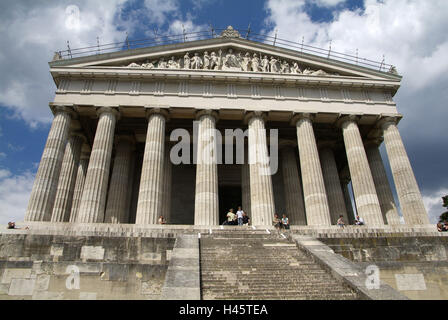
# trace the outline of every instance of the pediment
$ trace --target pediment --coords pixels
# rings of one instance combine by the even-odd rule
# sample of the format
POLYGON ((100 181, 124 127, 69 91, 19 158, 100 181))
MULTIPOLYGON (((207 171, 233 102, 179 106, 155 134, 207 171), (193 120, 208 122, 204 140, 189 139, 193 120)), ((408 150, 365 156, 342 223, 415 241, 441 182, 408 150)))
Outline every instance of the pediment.
POLYGON ((125 69, 144 72, 156 70, 171 72, 180 71, 227 73, 229 72, 261 74, 272 74, 288 76, 326 77, 330 78, 349 77, 400 82, 401 77, 395 74, 382 72, 359 66, 296 51, 239 38, 214 38, 211 39, 128 50, 93 56, 64 60, 54 61, 50 63, 51 68, 64 67, 90 69, 125 69))

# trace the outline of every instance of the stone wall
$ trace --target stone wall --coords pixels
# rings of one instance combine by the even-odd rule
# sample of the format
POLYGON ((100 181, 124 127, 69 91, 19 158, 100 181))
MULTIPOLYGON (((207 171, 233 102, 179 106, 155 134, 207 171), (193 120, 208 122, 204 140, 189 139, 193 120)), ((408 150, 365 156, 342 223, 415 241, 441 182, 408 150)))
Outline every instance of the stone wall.
POLYGON ((434 236, 403 236, 392 235, 379 237, 353 238, 326 238, 320 239, 336 252, 366 268, 372 265, 377 266, 380 271, 380 279, 407 296, 412 299, 448 299, 448 237, 434 236))
POLYGON ((73 236, 30 234, 13 234, 5 233, 0 235, 0 299, 156 299, 160 297, 175 239, 167 237, 125 237, 73 236))

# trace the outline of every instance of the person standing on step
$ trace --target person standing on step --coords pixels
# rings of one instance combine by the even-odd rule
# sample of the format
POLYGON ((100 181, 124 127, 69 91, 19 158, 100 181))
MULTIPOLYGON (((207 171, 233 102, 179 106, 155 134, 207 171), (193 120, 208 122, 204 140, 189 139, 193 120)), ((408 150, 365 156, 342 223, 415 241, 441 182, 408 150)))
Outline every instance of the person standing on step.
POLYGON ((235 216, 236 216, 234 212, 233 213, 234 209, 232 208, 230 209, 229 210, 229 211, 226 216, 227 217, 227 221, 223 224, 228 225, 233 225, 235 224, 234 220, 235 222, 235 216))
POLYGON ((238 209, 237 213, 238 225, 241 226, 243 225, 243 221, 244 211, 243 211, 241 206, 239 206, 238 209))

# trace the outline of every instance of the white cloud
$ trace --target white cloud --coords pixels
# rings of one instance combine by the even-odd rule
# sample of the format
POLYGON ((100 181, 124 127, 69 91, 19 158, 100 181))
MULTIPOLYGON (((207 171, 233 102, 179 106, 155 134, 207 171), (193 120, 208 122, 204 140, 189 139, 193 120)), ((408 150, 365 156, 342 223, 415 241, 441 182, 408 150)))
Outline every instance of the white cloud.
POLYGON ((23 221, 29 198, 32 188, 34 180, 34 174, 27 172, 18 175, 14 175, 8 170, 4 169, 0 169, 0 226, 3 225, 10 221, 23 221))
POLYGON ((118 13, 124 0, 112 0, 107 2, 98 0, 90 1, 85 0, 71 1, 65 0, 56 2, 50 1, 1 1, 0 6, 0 38, 2 42, 2 49, 0 55, 0 104, 11 108, 14 112, 16 117, 24 119, 31 126, 50 122, 52 117, 48 105, 54 93, 54 85, 50 75, 47 63, 52 59, 54 51, 66 49, 66 41, 69 40, 72 48, 90 45, 95 42, 98 35, 101 43, 108 43, 125 39, 125 32, 117 30, 116 26, 121 23, 118 13), (79 23, 67 23, 75 17, 65 10, 70 5, 76 5, 79 9, 79 23))
POLYGON ((442 204, 442 197, 448 195, 448 188, 445 188, 431 194, 425 195, 423 197, 423 201, 428 212, 428 214, 430 218, 430 223, 434 223, 438 222, 438 219, 440 215, 444 212, 448 210, 448 209, 443 207, 442 204))
POLYGON ((178 15, 179 8, 179 4, 177 0, 145 0, 144 4, 148 13, 147 15, 149 19, 150 23, 155 23, 159 25, 164 24, 167 20, 168 16, 172 14, 178 15))
POLYGON ((347 0, 311 0, 311 2, 316 4, 317 6, 322 7, 334 7, 341 3, 343 3, 347 0))

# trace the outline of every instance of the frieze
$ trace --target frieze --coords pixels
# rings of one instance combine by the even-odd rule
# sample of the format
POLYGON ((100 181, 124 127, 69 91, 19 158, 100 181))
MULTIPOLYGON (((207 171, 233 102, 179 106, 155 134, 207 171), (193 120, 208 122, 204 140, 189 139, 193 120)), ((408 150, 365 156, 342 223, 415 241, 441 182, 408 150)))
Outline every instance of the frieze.
POLYGON ((321 69, 315 70, 303 65, 296 61, 287 60, 272 56, 264 55, 258 52, 245 52, 241 51, 235 52, 231 47, 225 52, 221 49, 211 52, 207 51, 190 53, 186 52, 180 56, 161 57, 156 60, 148 60, 137 62, 133 62, 122 67, 145 69, 166 69, 189 70, 212 70, 247 72, 276 73, 277 74, 297 74, 316 76, 340 75, 336 73, 329 73, 321 69))

